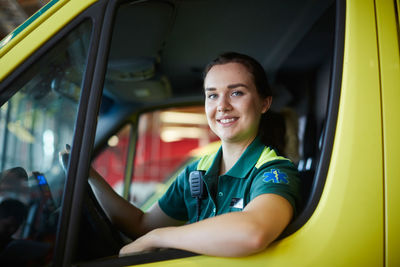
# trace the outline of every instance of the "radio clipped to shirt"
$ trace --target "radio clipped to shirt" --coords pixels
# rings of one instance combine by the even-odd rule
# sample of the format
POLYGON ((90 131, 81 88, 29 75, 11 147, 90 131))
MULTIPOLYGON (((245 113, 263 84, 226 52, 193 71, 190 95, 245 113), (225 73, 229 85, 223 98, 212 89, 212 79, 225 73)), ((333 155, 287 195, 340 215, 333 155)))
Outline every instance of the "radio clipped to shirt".
POLYGON ((192 171, 189 175, 189 182, 191 194, 191 196, 197 199, 197 220, 195 221, 199 221, 199 219, 201 211, 201 201, 205 196, 206 192, 204 183, 203 178, 203 176, 205 172, 203 171, 195 170, 197 171, 192 171))

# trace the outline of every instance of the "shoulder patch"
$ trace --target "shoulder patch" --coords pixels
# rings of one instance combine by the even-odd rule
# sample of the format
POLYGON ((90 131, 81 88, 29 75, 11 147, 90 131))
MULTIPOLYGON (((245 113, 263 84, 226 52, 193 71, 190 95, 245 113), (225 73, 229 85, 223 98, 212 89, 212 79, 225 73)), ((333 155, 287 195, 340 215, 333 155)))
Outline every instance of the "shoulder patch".
POLYGON ((287 179, 288 175, 286 173, 282 172, 279 171, 281 170, 276 169, 272 169, 268 172, 265 172, 263 175, 264 179, 262 180, 267 183, 280 183, 289 184, 289 182, 287 179))
POLYGON ((284 157, 280 156, 278 156, 274 150, 268 147, 265 147, 258 160, 255 166, 257 169, 261 167, 264 164, 270 161, 277 160, 286 160, 290 161, 290 160, 284 157))

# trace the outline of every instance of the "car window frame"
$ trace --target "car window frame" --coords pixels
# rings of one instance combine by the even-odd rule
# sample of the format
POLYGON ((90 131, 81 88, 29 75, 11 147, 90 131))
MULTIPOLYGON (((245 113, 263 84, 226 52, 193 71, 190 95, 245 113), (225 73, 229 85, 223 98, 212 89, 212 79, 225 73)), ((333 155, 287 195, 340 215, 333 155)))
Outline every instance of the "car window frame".
POLYGON ((58 225, 58 229, 53 257, 53 264, 57 266, 70 266, 73 258, 75 245, 77 240, 76 236, 79 229, 79 222, 81 215, 81 209, 84 192, 86 187, 90 153, 93 146, 98 113, 102 91, 102 85, 103 79, 93 79, 93 77, 104 77, 105 73, 104 68, 100 67, 105 64, 99 62, 97 53, 105 54, 106 47, 100 47, 100 43, 105 44, 106 42, 101 42, 101 37, 109 35, 110 27, 106 27, 105 31, 102 29, 105 10, 110 3, 105 0, 100 0, 87 8, 85 11, 78 15, 31 55, 2 81, 0 88, 1 95, 0 104, 4 104, 15 92, 11 86, 26 70, 32 66, 48 51, 55 46, 67 35, 86 20, 90 20, 91 26, 90 41, 87 62, 82 81, 81 95, 79 101, 78 110, 74 130, 71 154, 62 202, 61 213, 58 225))
POLYGON ((289 225, 284 231, 279 238, 283 238, 292 234, 302 227, 311 217, 315 210, 320 200, 324 187, 329 168, 335 135, 339 107, 342 79, 344 52, 344 48, 346 17, 346 0, 336 0, 335 29, 334 46, 332 60, 328 102, 326 118, 322 136, 322 147, 317 164, 309 198, 305 204, 305 208, 289 225))
MULTIPOLYGON (((77 237, 82 200, 86 189, 88 169, 90 162, 90 158, 94 142, 97 123, 97 116, 100 106, 101 96, 107 64, 107 56, 109 47, 111 43, 111 36, 115 12, 119 4, 126 1, 110 1, 100 0, 77 17, 39 49, 15 71, 5 79, 0 88, 5 88, 51 47, 69 32, 73 28, 85 19, 90 19, 93 23, 92 33, 90 45, 88 65, 85 73, 76 126, 64 198, 62 214, 59 227, 60 231, 57 240, 55 255, 55 265, 67 266, 71 264, 77 237)), ((284 236, 290 235, 300 228, 310 218, 319 202, 324 186, 329 166, 335 132, 340 93, 344 43, 345 7, 345 0, 337 0, 336 5, 336 19, 335 42, 331 84, 327 118, 323 140, 323 147, 311 193, 311 197, 304 212, 285 230, 284 236)), ((115 259, 111 263, 132 264, 146 263, 197 255, 193 253, 177 250, 167 250, 167 251, 151 253, 115 259)))
MULTIPOLYGON (((319 153, 319 157, 309 198, 304 209, 289 225, 284 231, 278 239, 284 238, 294 233, 298 230, 310 219, 319 203, 324 187, 329 168, 335 135, 336 129, 342 80, 343 63, 346 16, 346 0, 335 0, 335 29, 334 46, 331 67, 327 113, 322 138, 322 149, 319 153)), ((94 261, 84 262, 79 266, 108 266, 112 264, 117 266, 132 265, 150 263, 195 256, 199 255, 191 252, 175 249, 166 249, 166 250, 141 253, 120 257, 116 256, 94 261)), ((160 109, 163 107, 171 107, 171 104, 163 106, 154 106, 150 108, 143 108, 137 115, 145 111, 160 109)), ((115 1, 113 8, 117 9, 119 4, 126 2, 125 0, 115 1)))
POLYGON ((108 7, 114 3, 111 1, 101 0, 91 6, 73 20, 63 31, 85 19, 91 19, 93 24, 93 29, 88 59, 88 63, 84 79, 78 117, 81 115, 80 120, 76 122, 76 127, 67 177, 67 182, 65 188, 64 202, 62 213, 66 218, 60 217, 60 231, 58 235, 58 240, 54 257, 54 265, 69 266, 74 262, 73 254, 74 256, 77 246, 78 238, 83 200, 86 192, 89 167, 91 162, 90 156, 93 148, 97 123, 97 117, 99 112, 103 88, 109 44, 107 40, 111 39, 111 25, 106 22, 114 18, 110 15, 111 9, 108 7))

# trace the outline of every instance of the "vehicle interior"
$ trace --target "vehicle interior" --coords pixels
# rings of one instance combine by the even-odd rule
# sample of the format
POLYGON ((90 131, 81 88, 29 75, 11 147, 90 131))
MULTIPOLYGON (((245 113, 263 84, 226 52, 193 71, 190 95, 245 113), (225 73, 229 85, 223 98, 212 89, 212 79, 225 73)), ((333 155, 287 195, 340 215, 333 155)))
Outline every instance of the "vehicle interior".
MULTIPOLYGON (((303 204, 298 215, 280 238, 284 238, 299 229, 308 219, 316 205, 324 182, 323 172, 317 172, 321 163, 321 154, 326 143, 327 119, 330 113, 335 50, 337 8, 334 0, 320 1, 226 1, 187 0, 163 1, 119 1, 113 11, 113 23, 108 26, 111 33, 109 52, 102 57, 107 67, 98 118, 92 160, 94 166, 105 165, 104 160, 113 161, 120 157, 119 184, 118 193, 135 204, 133 193, 139 170, 154 165, 140 165, 153 158, 151 154, 144 156, 141 163, 139 149, 149 152, 146 147, 140 148, 145 139, 139 136, 141 124, 159 129, 161 115, 190 115, 185 118, 191 120, 198 115, 203 116, 202 107, 204 100, 202 71, 206 64, 222 52, 234 51, 252 56, 263 65, 274 91, 271 113, 291 115, 284 117, 285 133, 291 132, 291 152, 286 155, 295 162, 301 176, 303 204), (126 134, 121 150, 110 144, 110 139, 126 134), (103 161, 98 159, 108 152, 103 161)), ((63 198, 66 175, 58 161, 58 153, 72 142, 75 119, 80 102, 82 77, 90 43, 90 23, 86 21, 70 32, 49 55, 31 66, 10 88, 10 99, 1 99, 0 127, 2 144, 11 144, 1 152, 1 169, 5 175, 10 168, 21 166, 28 174, 23 179, 28 186, 25 190, 39 192, 29 200, 19 197, 28 207, 28 214, 21 230, 16 234, 23 240, 36 239, 42 257, 51 253, 44 243, 54 246, 56 239, 55 233, 63 198), (25 158, 10 157, 15 153, 25 150, 29 152, 25 158), (42 216, 47 225, 34 224, 36 216, 42 216), (30 110, 22 110, 22 106, 30 106, 30 110)), ((116 255, 122 245, 129 241, 107 218, 88 186, 84 197, 83 210, 74 261, 89 265, 89 261, 116 255)), ((161 162, 168 166, 157 177, 156 186, 163 185, 163 191, 184 164, 196 157, 192 152, 213 143, 217 139, 205 127, 199 135, 206 136, 207 142, 198 142, 199 137, 184 136, 180 141, 172 140, 169 149, 174 150, 193 139, 197 140, 195 146, 188 145, 178 160, 161 162)), ((121 264, 145 263, 165 259, 191 256, 191 253, 172 250, 153 252, 152 256, 134 255, 118 259, 121 264)), ((153 190, 140 202, 144 210, 145 203, 157 201, 153 190)), ((8 188, 0 193, 0 197, 12 194, 8 188)), ((200 117, 197 126, 207 127, 200 117)), ((287 137, 284 146, 290 146, 287 137)))

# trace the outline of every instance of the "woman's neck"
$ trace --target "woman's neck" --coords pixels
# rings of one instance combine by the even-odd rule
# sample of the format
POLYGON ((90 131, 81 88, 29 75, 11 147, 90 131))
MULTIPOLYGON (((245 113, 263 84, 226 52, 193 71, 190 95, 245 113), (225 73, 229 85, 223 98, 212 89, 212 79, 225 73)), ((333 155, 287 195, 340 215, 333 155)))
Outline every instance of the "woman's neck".
POLYGON ((239 159, 246 149, 252 142, 255 138, 256 137, 249 139, 244 142, 239 143, 237 142, 226 142, 222 141, 222 156, 220 170, 219 176, 224 174, 232 168, 239 159))

